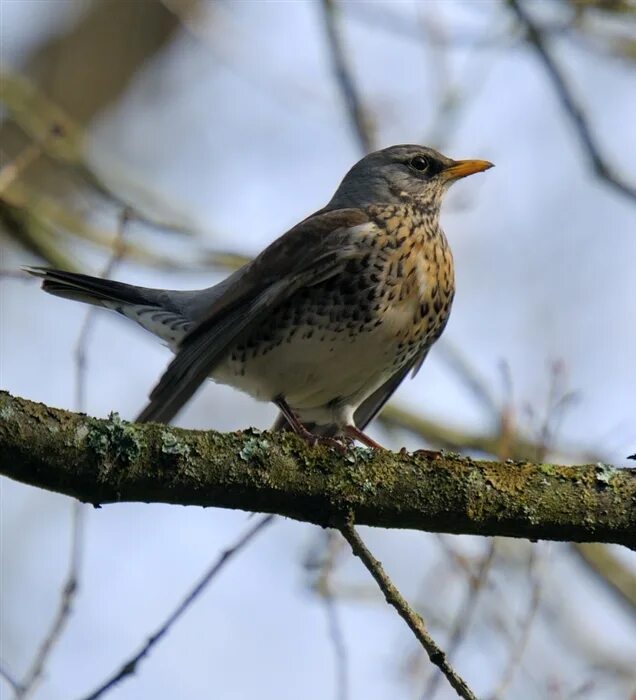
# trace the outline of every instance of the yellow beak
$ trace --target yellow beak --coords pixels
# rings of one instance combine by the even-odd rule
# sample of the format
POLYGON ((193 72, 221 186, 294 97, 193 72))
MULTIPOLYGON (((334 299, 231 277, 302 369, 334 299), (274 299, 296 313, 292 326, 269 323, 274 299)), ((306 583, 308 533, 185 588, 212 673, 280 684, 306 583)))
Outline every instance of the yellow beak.
POLYGON ((492 163, 484 160, 461 160, 455 162, 441 173, 444 178, 448 180, 452 180, 462 178, 477 173, 482 172, 495 166, 492 163))

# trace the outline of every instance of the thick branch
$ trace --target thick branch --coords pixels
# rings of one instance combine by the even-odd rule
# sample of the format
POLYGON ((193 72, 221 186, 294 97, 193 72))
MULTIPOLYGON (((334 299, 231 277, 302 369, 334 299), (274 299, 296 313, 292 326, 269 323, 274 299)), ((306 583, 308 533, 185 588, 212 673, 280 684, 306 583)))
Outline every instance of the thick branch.
POLYGON ((137 425, 124 422, 115 416, 102 421, 0 393, 0 473, 20 481, 98 504, 126 501, 156 502, 234 508, 278 514, 325 526, 341 526, 351 512, 357 524, 465 534, 498 535, 539 539, 609 542, 636 547, 636 469, 615 469, 606 465, 564 466, 518 462, 476 461, 450 453, 416 452, 412 454, 354 449, 343 456, 322 447, 309 447, 292 435, 262 433, 251 430, 228 434, 189 431, 160 425, 137 425))

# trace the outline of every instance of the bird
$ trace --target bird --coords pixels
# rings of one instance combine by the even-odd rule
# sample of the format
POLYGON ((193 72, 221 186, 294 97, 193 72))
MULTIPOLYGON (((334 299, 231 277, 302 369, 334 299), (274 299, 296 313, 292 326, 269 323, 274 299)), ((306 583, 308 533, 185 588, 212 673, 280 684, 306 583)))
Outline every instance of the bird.
POLYGON ((273 429, 293 431, 309 442, 347 445, 357 441, 370 448, 382 447, 363 431, 410 372, 414 377, 447 324, 455 292, 453 257, 439 220, 443 196, 456 180, 494 167, 486 160, 454 160, 429 147, 418 145, 396 145, 367 154, 349 169, 330 201, 275 240, 254 259, 211 288, 190 291, 153 289, 39 266, 25 269, 43 280, 42 288, 51 294, 115 310, 157 336, 174 352, 174 357, 150 395, 150 401, 135 420, 169 423, 207 378, 231 386, 261 401, 272 402, 281 410, 273 429))

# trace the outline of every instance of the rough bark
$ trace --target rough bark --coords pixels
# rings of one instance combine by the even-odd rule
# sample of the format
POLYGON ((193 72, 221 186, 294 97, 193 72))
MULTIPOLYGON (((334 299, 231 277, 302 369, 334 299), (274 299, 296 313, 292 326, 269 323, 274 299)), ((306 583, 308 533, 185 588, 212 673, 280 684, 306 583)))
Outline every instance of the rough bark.
POLYGON ((340 526, 351 517, 357 524, 464 534, 495 535, 540 539, 620 543, 636 549, 636 469, 619 469, 603 464, 566 466, 515 461, 478 461, 452 453, 368 451, 357 447, 342 455, 323 447, 309 447, 292 435, 267 433, 251 430, 227 434, 185 430, 157 424, 130 424, 113 415, 107 419, 95 419, 0 393, 0 473, 28 484, 65 494, 96 505, 123 501, 154 502, 233 508, 277 514, 324 526, 340 526))

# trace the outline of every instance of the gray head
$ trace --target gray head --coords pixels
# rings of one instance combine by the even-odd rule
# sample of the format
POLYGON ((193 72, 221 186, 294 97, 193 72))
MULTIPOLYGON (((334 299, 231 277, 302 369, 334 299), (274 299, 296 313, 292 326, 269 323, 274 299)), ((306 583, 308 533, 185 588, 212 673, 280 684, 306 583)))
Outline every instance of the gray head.
POLYGON ((439 209, 443 194, 453 182, 461 178, 493 167, 491 162, 480 160, 469 160, 455 161, 428 147, 416 145, 396 145, 369 154, 355 164, 346 175, 327 208, 363 207, 375 203, 398 203, 411 202, 427 208, 439 209))

